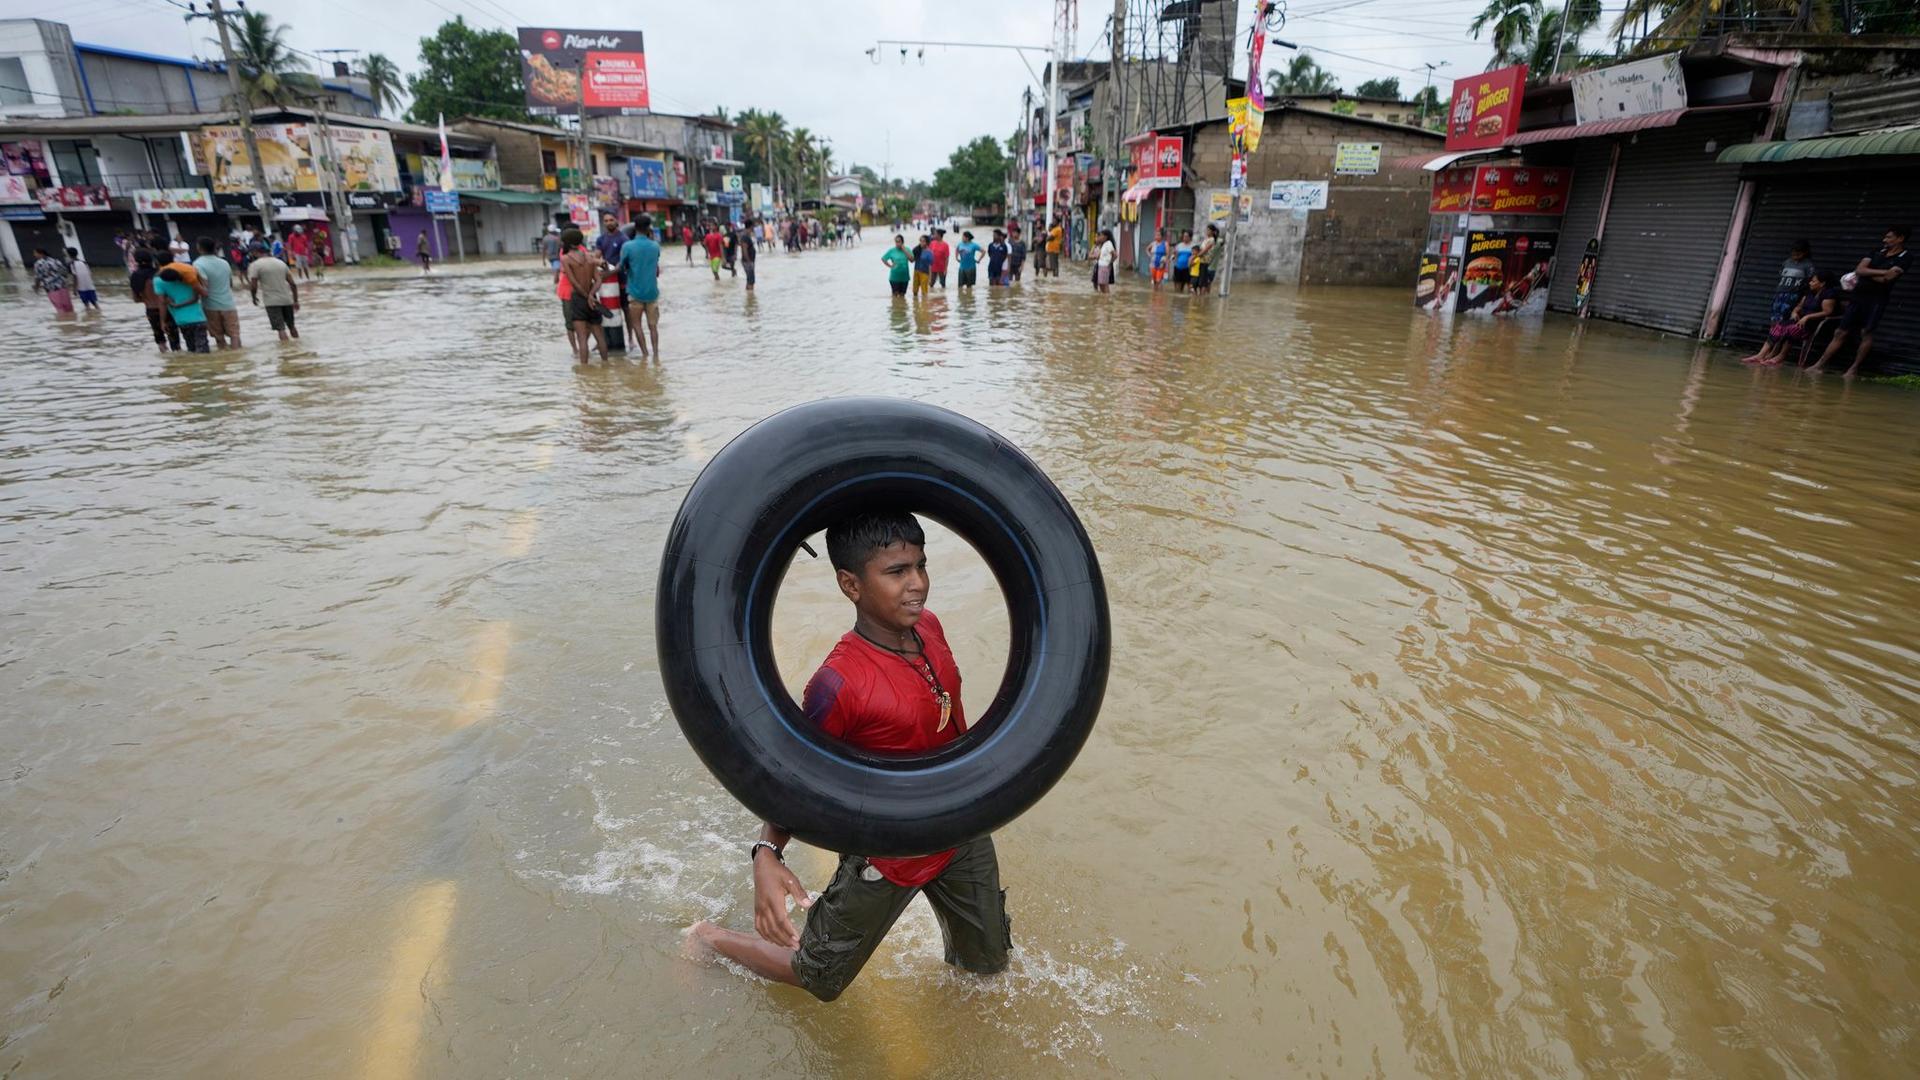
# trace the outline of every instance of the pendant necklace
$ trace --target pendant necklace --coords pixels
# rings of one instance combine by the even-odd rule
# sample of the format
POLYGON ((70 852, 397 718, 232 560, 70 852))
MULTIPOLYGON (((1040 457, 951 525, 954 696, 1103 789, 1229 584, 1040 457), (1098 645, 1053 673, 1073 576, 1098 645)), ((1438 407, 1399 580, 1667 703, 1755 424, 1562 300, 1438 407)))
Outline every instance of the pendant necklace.
POLYGON ((909 630, 918 648, 918 653, 910 653, 906 650, 892 647, 879 642, 856 627, 856 633, 873 645, 900 657, 923 678, 939 708, 939 723, 935 732, 943 731, 950 721, 952 701, 951 696, 941 684, 930 660, 925 654, 924 643, 915 630, 909 630), (913 663, 916 658, 920 663, 913 663))

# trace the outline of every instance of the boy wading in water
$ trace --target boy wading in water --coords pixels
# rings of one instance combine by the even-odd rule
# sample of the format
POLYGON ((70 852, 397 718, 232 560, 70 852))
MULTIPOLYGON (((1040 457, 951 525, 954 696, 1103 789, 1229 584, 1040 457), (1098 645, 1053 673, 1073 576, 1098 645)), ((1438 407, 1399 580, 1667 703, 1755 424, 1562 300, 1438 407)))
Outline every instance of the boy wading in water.
MULTIPOLYGON (((986 836, 941 853, 893 859, 844 854, 828 888, 814 899, 782 860, 789 833, 768 822, 751 848, 757 937, 699 921, 688 930, 689 947, 715 952, 770 980, 801 987, 826 1002, 844 991, 916 893, 925 892, 943 931, 946 963, 981 975, 1005 970, 1012 940, 993 842, 986 836), (803 932, 796 932, 787 909, 789 897, 809 912, 803 932)), ((924 608, 929 589, 922 528, 911 514, 883 512, 856 516, 827 530, 827 546, 841 591, 855 605, 855 627, 842 637, 806 686, 803 707, 807 720, 827 734, 869 751, 922 753, 949 743, 966 731, 958 669, 937 618, 924 608)))

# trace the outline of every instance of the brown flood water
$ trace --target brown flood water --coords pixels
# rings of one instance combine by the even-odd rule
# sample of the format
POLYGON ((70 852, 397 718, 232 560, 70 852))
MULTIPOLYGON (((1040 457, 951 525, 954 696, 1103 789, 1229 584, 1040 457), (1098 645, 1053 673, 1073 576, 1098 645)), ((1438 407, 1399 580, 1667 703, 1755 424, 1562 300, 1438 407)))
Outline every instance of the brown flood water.
MULTIPOLYGON (((1920 731, 1920 393, 1739 368, 1728 353, 1609 325, 1437 325, 1411 311, 1406 291, 1243 289, 1225 305, 1126 286, 1100 299, 1080 280, 890 308, 873 238, 859 251, 765 258, 757 297, 668 260, 664 366, 570 367, 543 274, 527 265, 314 286, 297 345, 277 346, 251 310, 241 353, 157 356, 136 307, 106 281, 107 318, 56 326, 22 281, 0 285, 0 618, 0 1077, 927 1076, 1899 1076, 1920 1054, 1920 731), (861 979, 833 1006, 680 957, 680 928, 701 917, 750 928, 749 818, 700 768, 664 710, 651 631, 654 569, 666 526, 701 464, 737 430, 789 403, 852 392, 912 396, 967 412, 1024 445, 1075 501, 1104 560, 1116 632, 1112 686, 1094 738, 1059 789, 998 837, 1018 948, 1010 973, 984 981, 945 972, 930 911, 917 902, 861 979)), ((962 543, 935 537, 933 606, 957 633, 972 694, 996 683, 1006 626, 992 582, 962 543)), ((780 655, 797 682, 847 622, 822 564, 800 559, 780 609, 780 655)), ((831 856, 797 850, 801 876, 823 888, 831 856)))

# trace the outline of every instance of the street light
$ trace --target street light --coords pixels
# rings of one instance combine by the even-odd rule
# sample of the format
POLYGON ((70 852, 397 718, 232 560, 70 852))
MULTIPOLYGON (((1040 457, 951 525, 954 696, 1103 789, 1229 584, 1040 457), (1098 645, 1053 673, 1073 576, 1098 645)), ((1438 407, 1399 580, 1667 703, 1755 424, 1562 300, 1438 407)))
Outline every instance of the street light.
POLYGON ((1421 98, 1422 105, 1420 127, 1425 127, 1427 117, 1428 103, 1432 96, 1430 92, 1434 71, 1441 67, 1450 66, 1449 62, 1443 60, 1437 64, 1429 62, 1424 64, 1427 72, 1427 82, 1421 98))

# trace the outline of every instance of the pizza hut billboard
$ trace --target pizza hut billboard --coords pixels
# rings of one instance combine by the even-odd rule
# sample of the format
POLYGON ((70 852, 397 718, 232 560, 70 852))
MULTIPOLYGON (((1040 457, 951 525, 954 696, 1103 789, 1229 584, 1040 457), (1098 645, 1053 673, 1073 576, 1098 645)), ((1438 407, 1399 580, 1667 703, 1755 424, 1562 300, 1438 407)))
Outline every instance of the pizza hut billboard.
POLYGON ((1527 68, 1522 64, 1456 80, 1448 119, 1445 148, 1450 151, 1499 147, 1517 128, 1527 68))
POLYGON ((528 112, 540 116, 579 115, 583 107, 587 116, 645 114, 651 106, 642 34, 638 31, 580 30, 521 27, 517 31, 528 112))

